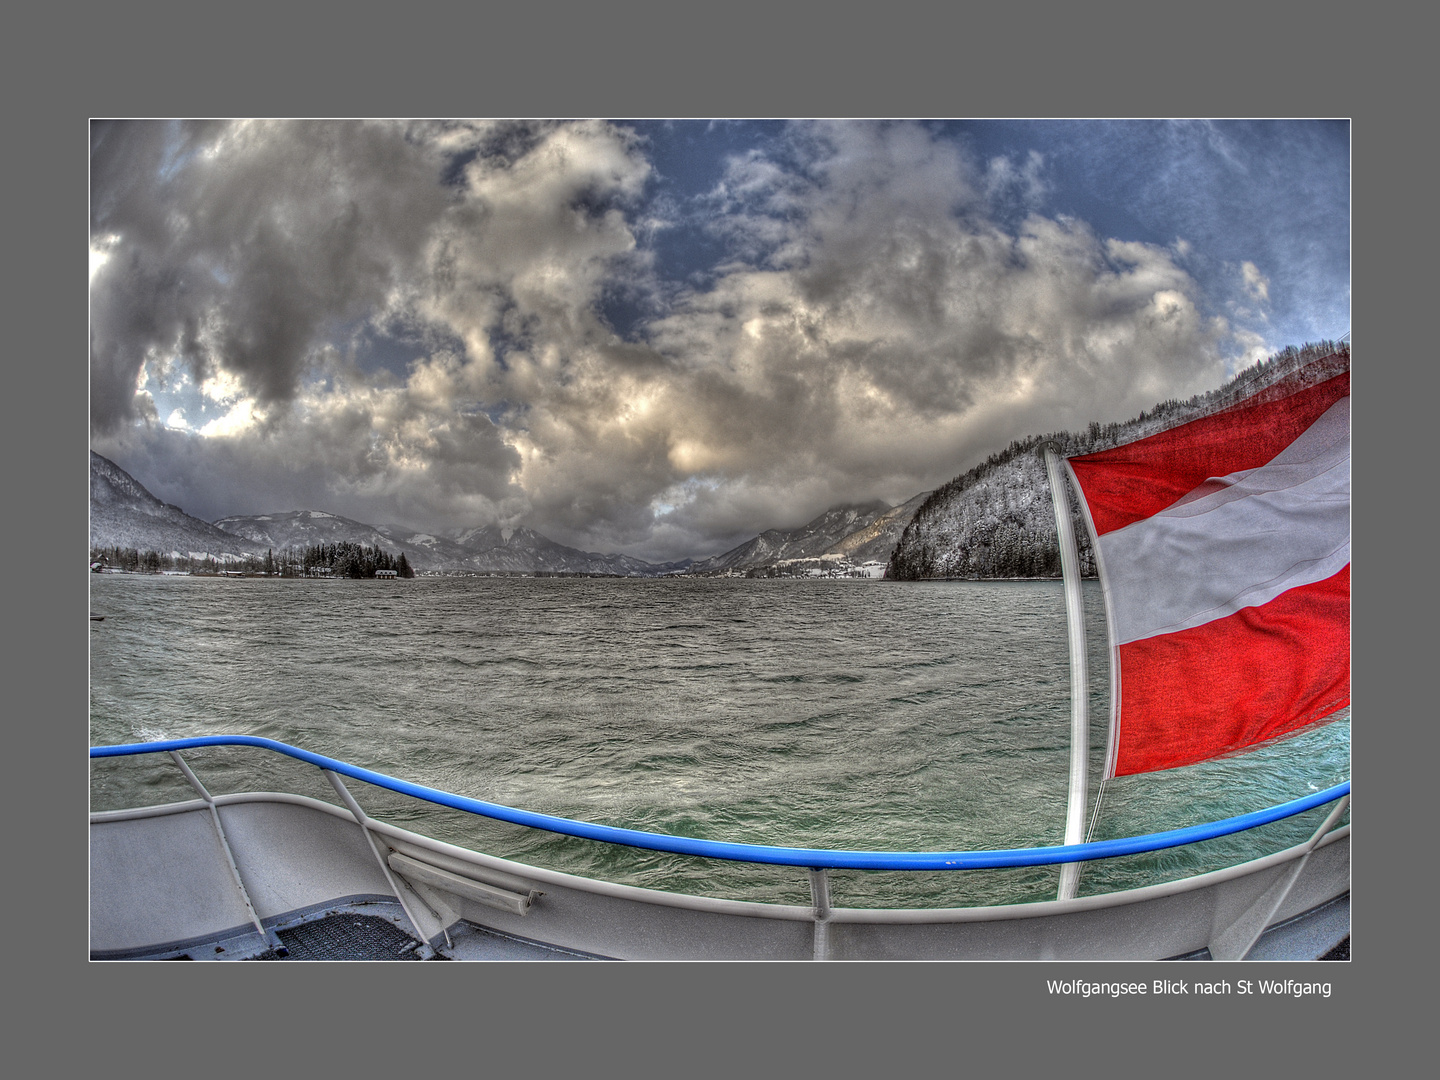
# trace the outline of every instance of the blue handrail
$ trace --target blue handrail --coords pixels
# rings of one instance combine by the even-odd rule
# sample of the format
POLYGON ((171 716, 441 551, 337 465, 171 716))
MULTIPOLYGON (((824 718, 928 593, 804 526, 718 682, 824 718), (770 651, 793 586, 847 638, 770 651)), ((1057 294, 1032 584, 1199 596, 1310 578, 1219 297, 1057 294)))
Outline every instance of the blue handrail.
POLYGON ((734 861, 835 869, 902 870, 953 870, 1045 865, 1084 861, 1161 850, 1244 831, 1305 812, 1350 794, 1350 781, 1276 806, 1207 824, 1125 838, 1068 845, 975 852, 897 852, 829 850, 712 841, 595 824, 513 808, 453 794, 398 779, 270 739, 251 736, 206 736, 193 738, 90 748, 91 758, 124 756, 215 746, 250 746, 271 750, 354 779, 430 802, 498 820, 572 836, 646 849, 734 861))

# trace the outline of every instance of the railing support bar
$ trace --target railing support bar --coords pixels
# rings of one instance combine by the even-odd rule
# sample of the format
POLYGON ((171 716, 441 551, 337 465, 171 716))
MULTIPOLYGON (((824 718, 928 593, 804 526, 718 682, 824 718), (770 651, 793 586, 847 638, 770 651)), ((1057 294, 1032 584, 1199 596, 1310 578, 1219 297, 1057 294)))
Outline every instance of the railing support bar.
POLYGON ((1222 960, 1242 959, 1247 956, 1284 902, 1303 871, 1308 859, 1325 835, 1329 833, 1348 807, 1350 798, 1347 794, 1337 802, 1320 826, 1306 843, 1303 855, 1295 860, 1281 878, 1223 932, 1215 937, 1209 947, 1213 959, 1222 960))
MULTIPOLYGON (((410 922, 420 945, 422 959, 429 959, 435 955, 418 921, 406 900, 403 889, 396 880, 369 827, 369 819, 337 774, 329 769, 321 769, 361 828, 372 852, 381 868, 386 880, 410 922)), ((447 930, 442 929, 448 946, 452 946, 447 930)), ((444 922, 436 913, 437 922, 444 922)))
POLYGON ((277 955, 288 956, 288 950, 273 931, 267 931, 257 913, 245 886, 219 816, 217 807, 213 798, 178 751, 171 750, 169 755, 179 767, 189 783, 205 802, 210 812, 213 824, 236 886, 250 920, 269 949, 277 955))
POLYGON ((829 960, 829 922, 831 914, 831 905, 827 868, 810 868, 808 872, 814 917, 813 960, 829 960))
POLYGON ((1322 824, 1312 836, 1307 845, 1307 855, 1314 850, 1319 843, 1333 828, 1348 807, 1351 797, 1347 794, 1341 798, 1322 824))

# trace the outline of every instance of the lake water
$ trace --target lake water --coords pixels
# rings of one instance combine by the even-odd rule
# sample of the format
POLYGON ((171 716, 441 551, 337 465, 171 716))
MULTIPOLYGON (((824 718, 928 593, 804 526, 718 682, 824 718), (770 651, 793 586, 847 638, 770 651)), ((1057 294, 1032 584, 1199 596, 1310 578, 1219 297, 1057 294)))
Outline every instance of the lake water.
MULTIPOLYGON (((717 840, 868 850, 973 850, 1061 843, 1068 772, 1069 688, 1063 593, 1060 582, 895 582, 854 580, 427 578, 396 582, 97 575, 91 577, 91 644, 90 735, 92 746, 214 734, 261 735, 410 781, 481 799, 587 821, 717 840)), ((1109 782, 1094 838, 1105 839, 1195 824, 1276 804, 1350 778, 1349 710, 1336 720, 1227 760, 1109 782)), ((772 902, 809 903, 806 872, 625 849, 479 819, 354 782, 350 787, 371 815, 448 841, 528 863, 648 887, 772 902)), ((837 906, 943 906, 1053 899, 1059 870, 1027 869, 923 873, 831 871, 837 906)), ((1323 820, 1324 808, 1252 832, 1182 849, 1087 864, 1080 894, 1167 881, 1298 843, 1323 820)), ((292 790, 337 802, 319 770, 265 750, 214 747, 185 754, 210 791, 292 790)), ((194 797, 167 756, 91 761, 92 811, 194 797)), ((1092 801, 1103 754, 1109 681, 1099 587, 1087 582, 1092 731, 1092 801)))

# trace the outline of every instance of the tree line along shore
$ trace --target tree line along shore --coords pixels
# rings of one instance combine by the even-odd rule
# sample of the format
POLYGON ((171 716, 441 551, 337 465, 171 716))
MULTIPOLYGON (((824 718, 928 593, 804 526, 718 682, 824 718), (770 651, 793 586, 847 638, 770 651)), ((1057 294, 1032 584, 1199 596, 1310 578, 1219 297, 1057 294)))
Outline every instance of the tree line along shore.
POLYGON ((186 573, 202 576, 243 573, 247 575, 283 577, 374 578, 381 572, 401 578, 414 578, 415 572, 404 552, 394 555, 384 549, 347 542, 282 548, 279 552, 269 549, 264 553, 220 558, 211 555, 197 556, 115 547, 91 548, 90 567, 95 573, 110 570, 137 573, 186 573))

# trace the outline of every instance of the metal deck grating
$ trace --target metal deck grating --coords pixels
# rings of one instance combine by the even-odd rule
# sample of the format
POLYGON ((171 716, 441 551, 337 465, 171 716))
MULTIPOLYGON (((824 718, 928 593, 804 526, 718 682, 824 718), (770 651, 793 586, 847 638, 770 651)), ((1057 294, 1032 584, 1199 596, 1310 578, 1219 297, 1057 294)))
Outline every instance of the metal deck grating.
POLYGON ((400 961, 419 960, 415 940, 389 920, 377 916, 342 913, 277 932, 280 941, 289 951, 287 958, 268 953, 253 958, 259 960, 361 960, 400 961))

